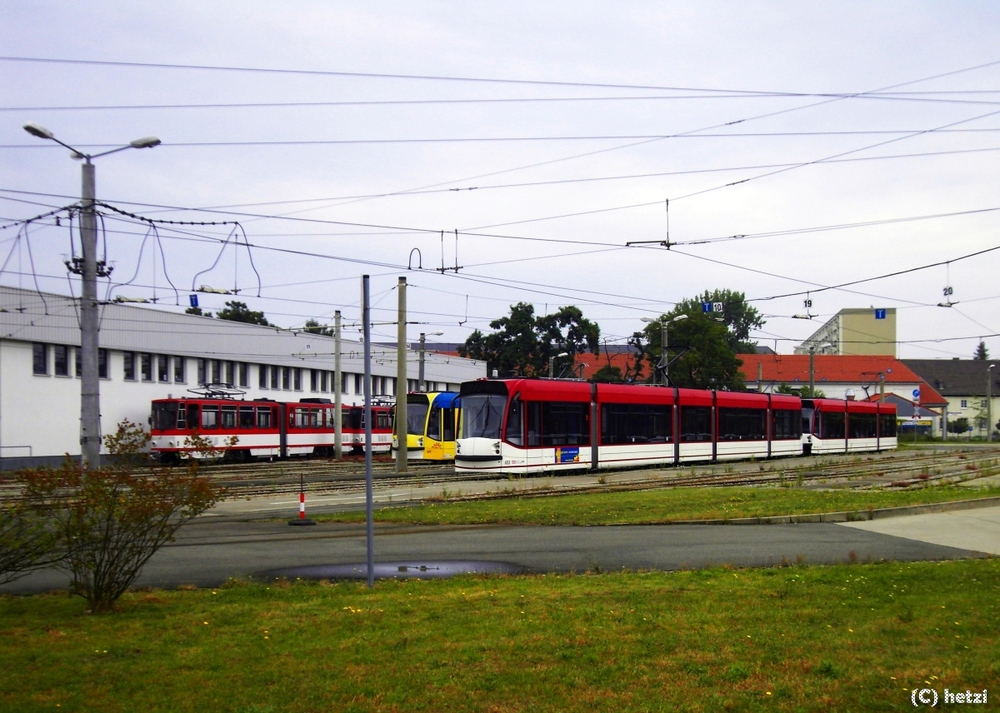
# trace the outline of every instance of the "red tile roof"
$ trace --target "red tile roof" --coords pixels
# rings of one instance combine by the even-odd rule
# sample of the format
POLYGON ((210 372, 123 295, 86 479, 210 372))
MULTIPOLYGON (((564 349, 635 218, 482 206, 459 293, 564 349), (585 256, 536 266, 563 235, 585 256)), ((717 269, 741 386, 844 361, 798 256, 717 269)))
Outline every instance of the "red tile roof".
MULTIPOLYGON (((900 384, 918 384, 921 391, 920 403, 924 405, 942 405, 948 403, 942 396, 899 360, 891 356, 814 355, 814 380, 818 386, 825 383, 863 384, 870 383, 876 386, 883 375, 887 385, 900 384)), ((737 356, 743 363, 741 368, 745 381, 757 383, 759 364, 762 371, 762 380, 766 382, 809 384, 809 355, 742 354, 737 356)))

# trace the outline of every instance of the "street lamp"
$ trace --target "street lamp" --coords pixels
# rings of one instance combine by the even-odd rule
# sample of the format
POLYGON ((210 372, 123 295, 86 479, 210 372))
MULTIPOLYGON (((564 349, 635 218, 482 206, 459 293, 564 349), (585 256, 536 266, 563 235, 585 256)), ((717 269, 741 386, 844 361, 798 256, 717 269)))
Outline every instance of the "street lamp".
POLYGON ((424 333, 420 333, 419 343, 418 376, 418 392, 425 392, 425 338, 427 335, 434 336, 440 336, 444 333, 439 331, 438 332, 424 333))
POLYGON ((657 319, 644 317, 640 320, 649 323, 659 322, 661 326, 661 354, 659 362, 656 368, 658 373, 662 374, 664 385, 669 386, 670 384, 668 373, 669 367, 669 360, 667 352, 668 344, 668 334, 667 325, 675 322, 684 320, 689 318, 687 314, 680 314, 672 319, 666 319, 664 315, 657 319))
POLYGON ((549 378, 554 378, 555 373, 554 370, 555 360, 558 358, 569 356, 568 352, 562 352, 555 355, 550 356, 549 363, 549 378))
POLYGON ((82 159, 81 222, 82 259, 70 266, 70 270, 81 275, 82 291, 80 311, 81 342, 81 455, 88 468, 100 468, 100 446, 101 448, 98 363, 99 341, 99 321, 97 291, 97 277, 109 274, 103 264, 97 265, 97 235, 95 211, 95 169, 92 159, 131 148, 151 148, 161 143, 159 139, 151 136, 135 140, 124 146, 95 154, 86 154, 56 138, 51 131, 37 124, 29 123, 24 125, 24 130, 35 137, 53 141, 71 150, 73 159, 82 159))

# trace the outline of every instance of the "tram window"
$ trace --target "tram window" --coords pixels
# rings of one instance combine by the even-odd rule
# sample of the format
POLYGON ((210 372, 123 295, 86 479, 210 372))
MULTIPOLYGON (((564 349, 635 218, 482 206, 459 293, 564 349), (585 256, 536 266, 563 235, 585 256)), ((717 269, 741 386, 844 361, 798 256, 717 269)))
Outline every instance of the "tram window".
POLYGON ((187 425, 186 414, 186 410, 183 405, 179 405, 177 409, 176 426, 179 429, 186 429, 187 425))
POLYGON ((590 405, 583 403, 542 402, 542 446, 569 445, 589 445, 588 411, 590 405))
POLYGON ((310 409, 309 416, 309 422, 311 428, 320 428, 322 425, 321 421, 322 415, 321 411, 318 409, 310 409))
POLYGON ((187 407, 187 423, 189 428, 197 429, 200 422, 199 419, 199 406, 195 404, 189 404, 187 407))
POLYGON ((710 407, 681 407, 681 442, 710 442, 712 438, 711 418, 712 411, 710 407))
POLYGON ((539 402, 529 402, 526 404, 527 412, 527 446, 537 446, 541 445, 542 438, 541 405, 539 402))
POLYGON ((260 429, 272 429, 273 415, 272 409, 265 407, 261 407, 257 409, 257 427, 260 429))
POLYGON ((162 383, 169 382, 169 357, 166 355, 157 355, 157 373, 158 381, 162 383))
POLYGON ((173 377, 175 383, 184 383, 186 380, 186 357, 175 356, 173 360, 173 377))
POLYGON ((226 429, 236 429, 237 413, 237 406, 223 406, 221 410, 221 428, 226 429))
POLYGON ((390 420, 389 413, 385 411, 379 411, 376 415, 376 428, 381 430, 385 430, 389 429, 390 425, 390 420))
POLYGON ((605 444, 638 443, 667 443, 672 441, 671 415, 672 407, 667 405, 615 404, 602 404, 601 409, 601 442, 605 444))
POLYGON ((135 354, 131 352, 123 352, 123 378, 127 381, 132 381, 136 380, 135 359, 135 354))
POLYGON ((253 429, 255 424, 254 413, 254 408, 251 406, 239 406, 239 427, 242 429, 253 429))
POLYGON ((442 440, 447 441, 455 440, 455 409, 451 408, 446 409, 441 409, 442 425, 442 440))
POLYGON ((434 440, 441 440, 441 420, 442 410, 437 408, 432 408, 427 422, 427 438, 434 440))
POLYGON ((38 375, 48 375, 48 345, 41 343, 32 343, 33 357, 33 374, 38 375))
POLYGON ((517 395, 511 401, 508 410, 505 434, 505 440, 514 445, 522 446, 524 442, 524 409, 523 404, 517 395))
POLYGON ((216 406, 207 406, 207 405, 202 408, 201 421, 201 426, 202 430, 211 430, 219 428, 218 407, 216 406))
POLYGON ((845 413, 833 413, 821 412, 820 437, 824 439, 843 439, 845 436, 845 413))
POLYGON ((803 420, 802 412, 789 410, 776 410, 772 412, 772 438, 775 440, 797 440, 801 437, 803 420))
POLYGON ((54 372, 56 376, 69 376, 69 347, 62 345, 54 345, 54 372))
POLYGON ((853 413, 849 415, 848 424, 849 438, 875 438, 877 434, 877 414, 863 414, 853 413))
POLYGON ((879 425, 880 437, 885 438, 897 437, 896 425, 897 425, 895 414, 881 414, 879 417, 879 425))
POLYGON ((766 411, 762 409, 749 409, 719 408, 719 441, 766 440, 766 411))

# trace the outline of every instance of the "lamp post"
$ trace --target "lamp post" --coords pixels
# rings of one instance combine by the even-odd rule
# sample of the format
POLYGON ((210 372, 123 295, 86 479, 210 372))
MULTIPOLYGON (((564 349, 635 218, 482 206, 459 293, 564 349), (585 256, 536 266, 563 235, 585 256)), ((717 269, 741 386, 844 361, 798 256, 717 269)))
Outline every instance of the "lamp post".
POLYGON ((669 386, 669 359, 667 351, 668 347, 668 325, 675 322, 684 320, 689 318, 687 314, 680 314, 672 319, 666 319, 664 315, 657 319, 642 317, 641 321, 649 323, 659 322, 661 326, 661 352, 660 359, 656 368, 658 373, 662 374, 662 378, 665 386, 669 386))
POLYGON ((439 331, 438 332, 424 333, 420 333, 419 343, 418 378, 418 391, 422 392, 425 391, 425 339, 428 334, 432 336, 440 336, 444 333, 439 331))
POLYGON ((80 309, 81 343, 81 452, 86 468, 100 468, 100 446, 101 448, 98 362, 99 346, 99 320, 97 290, 97 277, 109 274, 104 264, 97 261, 97 234, 95 210, 95 169, 92 159, 131 148, 151 148, 161 143, 159 139, 151 136, 135 140, 124 146, 95 154, 86 154, 56 138, 50 130, 30 122, 22 127, 33 136, 55 142, 71 150, 73 159, 82 159, 81 222, 82 258, 69 266, 70 270, 81 275, 82 292, 80 309))
POLYGON ((549 378, 554 378, 555 373, 554 369, 555 361, 558 358, 564 357, 570 355, 566 352, 562 352, 552 356, 550 356, 549 362, 549 378))

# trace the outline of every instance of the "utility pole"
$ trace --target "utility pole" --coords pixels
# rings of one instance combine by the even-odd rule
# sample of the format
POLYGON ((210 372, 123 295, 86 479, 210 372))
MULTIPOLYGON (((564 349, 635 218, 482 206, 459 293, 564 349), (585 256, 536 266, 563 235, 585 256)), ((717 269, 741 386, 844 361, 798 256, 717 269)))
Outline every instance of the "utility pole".
POLYGON ((407 461, 408 457, 407 444, 407 352, 406 329, 406 291, 407 283, 405 277, 398 277, 398 284, 397 362, 396 395, 396 403, 395 416, 397 446, 395 467, 397 473, 403 473, 407 471, 407 461))
POLYGON ((336 309, 334 327, 335 349, 335 357, 334 361, 335 369, 334 399, 335 407, 335 419, 334 451, 335 459, 339 461, 343 459, 343 425, 342 402, 341 335, 341 311, 336 309))
POLYGON ((161 143, 159 139, 153 136, 134 140, 126 145, 97 154, 86 154, 56 138, 52 132, 40 125, 29 123, 22 128, 35 137, 53 141, 71 150, 73 158, 82 159, 81 218, 81 237, 82 257, 66 264, 70 271, 81 276, 80 324, 81 332, 80 356, 81 360, 81 456, 86 468, 95 469, 100 467, 101 434, 99 392, 99 304, 97 294, 97 278, 111 274, 105 264, 97 261, 97 234, 95 208, 96 190, 95 168, 92 159, 131 148, 151 148, 161 143))

